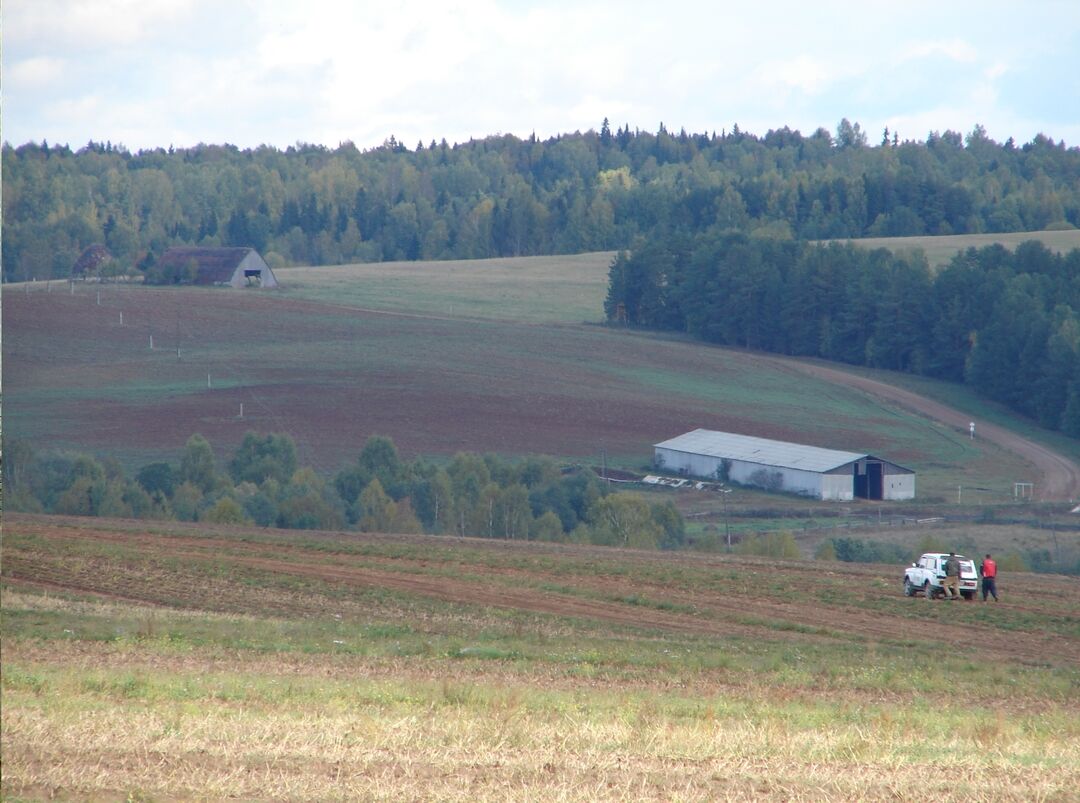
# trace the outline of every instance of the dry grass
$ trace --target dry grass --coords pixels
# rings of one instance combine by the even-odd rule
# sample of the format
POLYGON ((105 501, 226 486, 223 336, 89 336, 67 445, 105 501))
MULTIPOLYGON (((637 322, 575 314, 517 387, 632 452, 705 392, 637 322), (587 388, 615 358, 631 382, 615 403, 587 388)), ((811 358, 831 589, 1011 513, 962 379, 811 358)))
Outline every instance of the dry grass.
POLYGON ((1080 701, 1076 698, 1077 589, 1064 578, 1029 577, 1038 594, 999 606, 953 606, 910 601, 877 567, 845 566, 842 578, 809 562, 413 537, 281 533, 167 524, 164 533, 146 533, 138 523, 11 516, 5 522, 1 727, 4 799, 538 800, 1073 800, 1080 785, 1080 701), (970 649, 945 655, 934 645, 966 642, 970 649), (670 599, 684 608, 649 606, 670 599), (237 570, 255 560, 258 572, 237 570))
POLYGON ((1080 732, 1075 719, 1035 728, 1035 718, 954 710, 940 716, 922 709, 865 704, 829 706, 763 690, 749 692, 719 687, 693 698, 607 683, 578 691, 548 692, 521 678, 479 684, 436 666, 430 680, 367 678, 363 666, 338 668, 330 676, 316 665, 289 679, 173 668, 168 661, 149 674, 141 660, 112 654, 109 673, 79 667, 80 648, 70 644, 73 669, 21 663, 18 672, 41 679, 41 688, 15 680, 5 683, 3 714, 5 796, 43 798, 55 793, 76 797, 421 800, 720 800, 724 799, 823 800, 935 798, 977 800, 1066 800, 1080 785, 1080 732))

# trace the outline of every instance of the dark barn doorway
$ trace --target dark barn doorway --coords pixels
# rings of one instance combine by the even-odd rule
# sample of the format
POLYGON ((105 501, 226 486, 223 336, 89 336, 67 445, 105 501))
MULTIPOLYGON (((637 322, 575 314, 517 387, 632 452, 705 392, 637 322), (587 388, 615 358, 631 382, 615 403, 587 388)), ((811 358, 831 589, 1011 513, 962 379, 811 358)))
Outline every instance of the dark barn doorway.
POLYGON ((857 498, 873 500, 883 500, 883 463, 872 461, 861 461, 854 464, 853 468, 854 476, 854 482, 853 495, 857 498))

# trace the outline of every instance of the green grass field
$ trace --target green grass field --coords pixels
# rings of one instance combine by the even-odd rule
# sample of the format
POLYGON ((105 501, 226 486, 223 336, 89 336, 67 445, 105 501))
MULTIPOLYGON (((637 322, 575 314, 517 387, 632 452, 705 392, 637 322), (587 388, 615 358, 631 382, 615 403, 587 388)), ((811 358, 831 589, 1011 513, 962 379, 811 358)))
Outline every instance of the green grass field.
POLYGON ((925 253, 932 269, 937 269, 948 263, 959 251, 974 247, 979 248, 998 243, 1013 251, 1022 242, 1036 240, 1044 244, 1048 249, 1061 253, 1080 247, 1080 230, 1054 231, 1021 232, 928 236, 865 238, 848 241, 862 247, 871 248, 883 248, 896 252, 920 250, 925 253))
POLYGON ((287 268, 276 271, 285 294, 355 307, 427 314, 439 316, 556 323, 598 322, 604 320, 603 302, 607 289, 608 270, 615 252, 600 252, 578 255, 433 262, 391 262, 305 268, 287 268))

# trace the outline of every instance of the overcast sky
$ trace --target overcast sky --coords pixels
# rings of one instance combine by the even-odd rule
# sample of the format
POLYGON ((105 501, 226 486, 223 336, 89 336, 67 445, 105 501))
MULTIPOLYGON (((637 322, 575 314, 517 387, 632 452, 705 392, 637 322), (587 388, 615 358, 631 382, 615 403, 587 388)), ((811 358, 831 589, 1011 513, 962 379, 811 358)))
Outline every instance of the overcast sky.
POLYGON ((3 0, 2 139, 13 144, 45 140, 78 148, 90 140, 122 143, 131 149, 228 142, 243 147, 316 143, 334 147, 349 139, 362 149, 379 145, 392 134, 410 147, 444 138, 453 143, 497 133, 551 135, 599 127, 606 116, 615 127, 719 132, 734 125, 757 134, 786 125, 808 133, 822 126, 834 132, 841 117, 861 124, 876 144, 885 125, 903 138, 924 139, 930 130, 967 132, 980 123, 994 140, 1027 142, 1039 133, 1080 146, 1080 2, 1076 0, 1013 2, 954 0, 813 0, 637 2, 494 0, 395 0, 3 0))

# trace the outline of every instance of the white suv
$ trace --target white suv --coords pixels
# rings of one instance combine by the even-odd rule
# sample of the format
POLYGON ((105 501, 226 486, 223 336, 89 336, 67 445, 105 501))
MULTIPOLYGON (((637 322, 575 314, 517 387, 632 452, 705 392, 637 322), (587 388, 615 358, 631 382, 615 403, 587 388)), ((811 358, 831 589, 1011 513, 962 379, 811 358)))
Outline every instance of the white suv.
MULTIPOLYGON (((907 597, 922 592, 928 600, 943 595, 942 581, 945 577, 945 564, 949 557, 948 553, 925 553, 904 572, 904 592, 907 597)), ((978 575, 974 561, 958 554, 956 558, 960 561, 960 572, 959 589, 963 598, 969 600, 974 598, 978 587, 978 575)))

